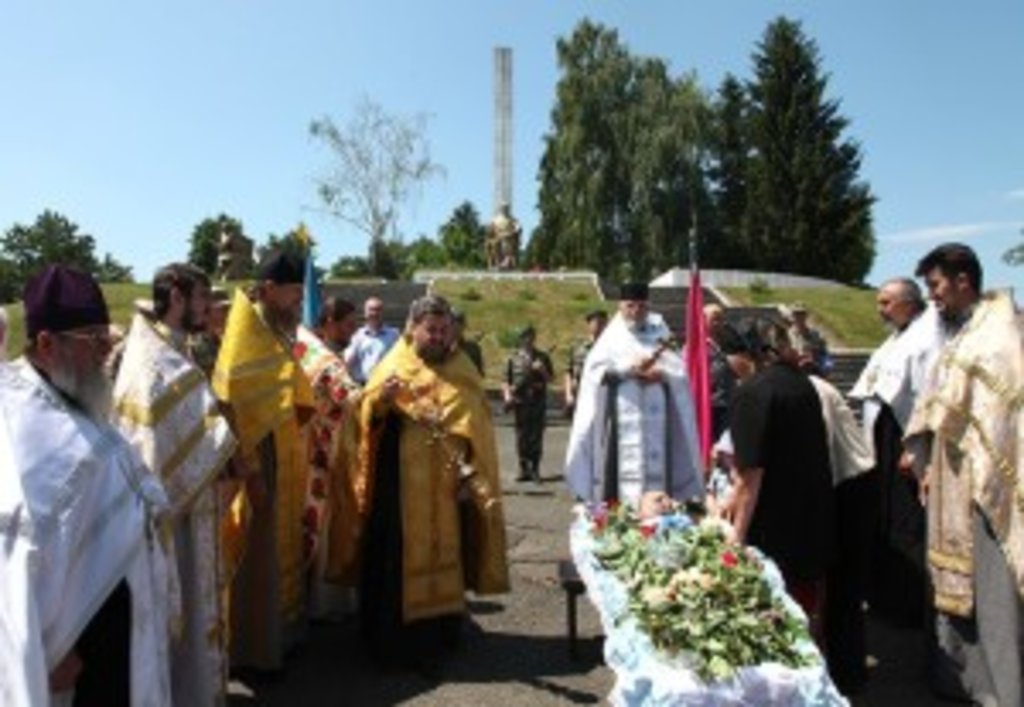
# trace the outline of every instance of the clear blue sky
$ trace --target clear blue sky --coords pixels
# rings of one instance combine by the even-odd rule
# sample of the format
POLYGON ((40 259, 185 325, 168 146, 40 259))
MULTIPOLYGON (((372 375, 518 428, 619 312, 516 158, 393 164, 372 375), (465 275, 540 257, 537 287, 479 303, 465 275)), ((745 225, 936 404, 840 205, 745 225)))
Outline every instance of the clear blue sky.
POLYGON ((879 253, 869 281, 910 272, 919 255, 942 240, 963 239, 979 251, 990 284, 1024 286, 1024 267, 1009 268, 998 257, 1019 239, 1024 220, 1024 89, 1024 1, 864 0, 853 2, 757 0, 453 0, 352 2, 348 0, 187 0, 148 2, 6 0, 0 8, 0 229, 31 222, 46 207, 63 213, 147 281, 160 264, 187 256, 187 237, 197 222, 222 211, 239 218, 257 241, 306 221, 321 244, 322 261, 366 250, 366 237, 317 213, 313 179, 328 164, 329 154, 307 136, 309 120, 327 114, 343 124, 362 95, 396 114, 427 113, 432 156, 448 171, 445 179, 432 182, 402 216, 403 233, 433 235, 457 204, 468 198, 487 216, 492 208, 492 48, 499 44, 514 48, 515 208, 528 231, 536 224, 536 173, 558 77, 553 44, 585 16, 616 28, 633 54, 663 56, 676 75, 692 69, 711 91, 727 71, 748 79, 752 52, 768 21, 781 14, 803 21, 805 32, 818 42, 831 89, 864 152, 863 175, 879 199, 874 214, 879 253))

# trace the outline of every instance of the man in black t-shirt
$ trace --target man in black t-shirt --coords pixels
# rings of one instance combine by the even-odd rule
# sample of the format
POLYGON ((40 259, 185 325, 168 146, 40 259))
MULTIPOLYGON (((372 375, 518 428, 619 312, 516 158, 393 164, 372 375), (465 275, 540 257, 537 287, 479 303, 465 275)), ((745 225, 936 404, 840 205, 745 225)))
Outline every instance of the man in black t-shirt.
POLYGON ((826 434, 820 400, 811 382, 796 367, 797 352, 793 349, 786 330, 773 324, 760 328, 758 337, 765 355, 764 368, 736 390, 730 420, 738 477, 733 518, 738 540, 758 547, 777 563, 786 582, 787 590, 809 615, 812 635, 822 646, 822 616, 826 570, 834 554, 833 493, 826 434))

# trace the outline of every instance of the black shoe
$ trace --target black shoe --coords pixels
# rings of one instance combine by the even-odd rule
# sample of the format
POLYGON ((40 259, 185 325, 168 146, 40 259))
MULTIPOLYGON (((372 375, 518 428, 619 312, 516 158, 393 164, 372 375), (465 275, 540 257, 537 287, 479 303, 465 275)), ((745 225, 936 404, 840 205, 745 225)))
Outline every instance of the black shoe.
POLYGON ((440 683, 443 679, 443 666, 440 657, 435 655, 425 656, 416 661, 414 668, 415 673, 428 682, 433 683, 440 683))

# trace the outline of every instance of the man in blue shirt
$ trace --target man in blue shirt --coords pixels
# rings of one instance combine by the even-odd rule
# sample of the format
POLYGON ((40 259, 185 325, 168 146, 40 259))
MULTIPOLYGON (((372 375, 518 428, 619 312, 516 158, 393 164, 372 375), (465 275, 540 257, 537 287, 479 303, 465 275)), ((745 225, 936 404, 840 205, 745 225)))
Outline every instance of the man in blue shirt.
POLYGON ((369 297, 364 304, 365 324, 355 333, 345 354, 345 362, 352 378, 361 385, 365 385, 373 369, 390 349, 398 339, 400 333, 396 328, 383 324, 383 303, 378 297, 369 297))

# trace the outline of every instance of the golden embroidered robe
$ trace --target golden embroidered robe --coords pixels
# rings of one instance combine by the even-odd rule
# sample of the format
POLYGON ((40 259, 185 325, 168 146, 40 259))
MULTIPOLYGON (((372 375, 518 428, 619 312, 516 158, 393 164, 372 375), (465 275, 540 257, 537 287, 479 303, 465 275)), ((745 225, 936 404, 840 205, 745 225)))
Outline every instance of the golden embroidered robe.
POLYGON ((403 579, 402 618, 406 622, 464 611, 466 588, 485 595, 504 592, 509 588, 504 521, 493 427, 479 375, 467 356, 453 356, 438 365, 428 365, 417 356, 410 342, 403 337, 375 369, 364 391, 360 409, 360 435, 357 467, 351 478, 358 514, 357 523, 364 524, 370 512, 383 419, 388 413, 397 413, 401 420, 399 463, 403 579), (382 398, 382 383, 394 372, 405 385, 390 406, 382 398), (457 497, 461 482, 466 484, 471 494, 466 516, 461 516, 457 497), (468 537, 468 547, 462 548, 462 537, 468 537), (464 535, 461 523, 469 524, 464 535))
POLYGON ((177 571, 180 575, 181 617, 172 651, 172 693, 176 704, 212 704, 222 702, 226 697, 227 673, 221 603, 226 580, 218 533, 221 514, 216 478, 237 445, 201 370, 172 342, 173 335, 166 327, 138 313, 128 334, 114 390, 115 423, 149 468, 159 477, 170 502, 177 571))
POLYGON ((1002 294, 989 294, 980 299, 968 323, 941 351, 926 392, 918 401, 906 432, 907 444, 931 436, 928 513, 928 563, 935 589, 935 606, 943 612, 969 618, 974 610, 974 555, 971 508, 973 502, 989 522, 1016 583, 1019 595, 1024 597, 1024 479, 1019 468, 1024 458, 1024 430, 1020 412, 1024 399, 1024 338, 1011 298, 1002 294))
POLYGON ((212 381, 217 397, 228 406, 239 448, 249 467, 258 471, 269 483, 267 508, 253 507, 242 567, 234 583, 231 602, 232 654, 235 663, 265 669, 279 669, 288 637, 302 621, 305 597, 302 514, 305 507, 308 458, 303 426, 312 412, 313 396, 310 384, 292 354, 290 343, 270 328, 255 305, 239 290, 233 301, 212 381), (256 576, 271 586, 248 586, 256 576), (269 533, 274 537, 257 544, 255 539, 269 533), (254 565, 262 565, 254 574, 246 570, 254 565), (260 556, 268 548, 274 557, 260 556))

